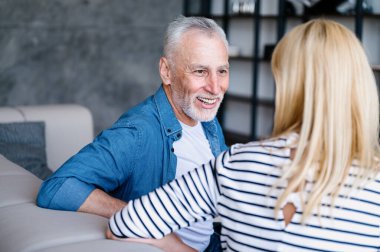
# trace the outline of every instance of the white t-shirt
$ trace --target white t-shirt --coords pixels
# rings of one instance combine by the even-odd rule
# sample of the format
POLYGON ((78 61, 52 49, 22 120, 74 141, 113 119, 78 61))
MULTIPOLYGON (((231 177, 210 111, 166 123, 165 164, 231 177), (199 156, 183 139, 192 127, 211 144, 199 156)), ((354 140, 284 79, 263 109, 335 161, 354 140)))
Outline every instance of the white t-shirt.
MULTIPOLYGON (((205 135, 202 125, 198 121, 197 125, 192 127, 180 122, 182 129, 182 137, 173 143, 174 152, 177 158, 176 178, 207 162, 214 157, 211 150, 210 145, 205 135)), ((176 232, 181 238, 183 242, 199 251, 204 251, 207 247, 210 240, 210 236, 213 232, 213 226, 212 221, 206 221, 197 223, 196 223, 189 227, 181 229, 176 232)))

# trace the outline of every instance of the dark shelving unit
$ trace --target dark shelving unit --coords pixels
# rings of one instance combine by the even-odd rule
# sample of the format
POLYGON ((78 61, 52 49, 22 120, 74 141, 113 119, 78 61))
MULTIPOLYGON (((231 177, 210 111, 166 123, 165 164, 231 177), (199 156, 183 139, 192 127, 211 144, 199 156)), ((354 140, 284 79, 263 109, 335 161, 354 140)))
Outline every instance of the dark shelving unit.
MULTIPOLYGON (((362 8, 363 0, 358 0, 355 9, 355 14, 349 14, 345 15, 336 13, 318 14, 309 14, 305 11, 303 15, 290 14, 286 9, 287 0, 277 0, 277 14, 263 14, 261 10, 262 5, 265 0, 254 0, 255 4, 254 13, 248 13, 235 14, 230 12, 231 0, 223 0, 223 14, 217 14, 211 13, 212 5, 214 0, 210 0, 200 1, 199 7, 199 11, 191 13, 189 6, 195 2, 192 0, 184 0, 184 16, 205 16, 213 19, 217 21, 225 31, 230 42, 231 26, 231 22, 252 22, 252 30, 246 32, 252 32, 253 36, 251 46, 253 52, 249 55, 230 55, 230 60, 231 64, 238 62, 245 64, 251 64, 250 76, 251 76, 251 84, 250 93, 244 94, 236 94, 229 91, 226 93, 224 101, 217 116, 222 124, 227 144, 233 144, 239 142, 245 142, 259 139, 266 136, 258 134, 258 125, 261 123, 258 114, 259 109, 274 108, 274 98, 272 99, 259 97, 258 92, 260 74, 262 74, 261 69, 262 64, 269 63, 271 60, 266 57, 260 56, 260 47, 262 27, 262 23, 268 21, 275 22, 275 30, 266 32, 274 33, 275 37, 274 45, 280 40, 287 30, 289 21, 305 22, 311 19, 323 16, 330 18, 339 18, 344 17, 353 19, 355 25, 354 32, 361 41, 363 37, 363 24, 365 19, 373 19, 380 20, 380 14, 364 13, 362 8), (250 133, 247 134, 225 128, 227 116, 224 114, 230 102, 245 104, 250 106, 250 124, 250 133)), ((371 66, 378 75, 380 71, 380 65, 379 64, 371 66)), ((273 126, 267 124, 268 128, 273 126)))

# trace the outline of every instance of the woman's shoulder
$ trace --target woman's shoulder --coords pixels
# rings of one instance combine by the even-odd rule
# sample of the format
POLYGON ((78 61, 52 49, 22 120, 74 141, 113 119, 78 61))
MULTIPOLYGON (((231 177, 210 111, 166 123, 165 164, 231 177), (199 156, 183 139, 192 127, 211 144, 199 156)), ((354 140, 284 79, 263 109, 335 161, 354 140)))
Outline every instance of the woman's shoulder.
POLYGON ((234 167, 239 167, 239 169, 250 168, 255 169, 259 166, 272 167, 278 167, 283 165, 289 162, 290 158, 290 152, 289 137, 277 137, 256 141, 252 141, 247 143, 241 144, 233 144, 230 148, 225 154, 223 158, 225 166, 234 167))
POLYGON ((298 134, 289 134, 287 135, 278 137, 268 138, 261 140, 252 141, 247 143, 238 143, 231 146, 230 150, 231 156, 237 153, 246 152, 257 152, 278 154, 283 153, 283 154, 288 153, 290 149, 295 143, 298 138, 298 134))

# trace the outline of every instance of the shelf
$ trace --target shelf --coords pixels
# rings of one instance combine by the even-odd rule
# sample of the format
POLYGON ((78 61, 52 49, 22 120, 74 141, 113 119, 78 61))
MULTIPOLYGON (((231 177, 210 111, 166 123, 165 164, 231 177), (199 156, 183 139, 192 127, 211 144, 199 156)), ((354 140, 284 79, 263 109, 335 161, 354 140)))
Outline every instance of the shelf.
MULTIPOLYGON (((211 18, 215 19, 219 19, 227 17, 230 18, 239 18, 243 19, 246 18, 250 18, 248 19, 254 18, 255 13, 248 13, 246 14, 230 14, 225 16, 223 15, 212 15, 211 18)), ((276 15, 260 15, 260 18, 275 19, 276 17, 276 15)))
MULTIPOLYGON (((252 103, 252 97, 238 94, 225 93, 225 98, 231 100, 231 101, 247 103, 252 103)), ((264 99, 258 98, 256 101, 257 105, 269 107, 274 107, 274 101, 270 99, 264 99)))
MULTIPOLYGON (((315 14, 311 14, 308 16, 312 18, 321 17, 337 17, 354 18, 357 16, 354 14, 347 14, 331 13, 327 13, 325 14, 321 14, 319 15, 315 14)), ((380 18, 380 14, 378 13, 363 13, 363 18, 380 18)), ((299 16, 300 18, 303 16, 299 16)))
POLYGON ((380 64, 376 65, 372 65, 371 68, 375 71, 380 71, 380 64))
POLYGON ((257 101, 257 104, 263 106, 270 107, 274 107, 275 103, 274 100, 266 99, 260 99, 260 97, 257 101))
POLYGON ((380 18, 380 13, 375 13, 371 14, 364 14, 363 17, 368 18, 380 18))
POLYGON ((225 95, 225 99, 226 98, 232 101, 239 102, 249 103, 252 102, 252 98, 249 96, 245 96, 237 94, 226 93, 225 95))
POLYGON ((258 61, 263 62, 270 62, 270 59, 260 58, 256 58, 251 56, 239 55, 237 56, 229 56, 229 60, 244 61, 253 61, 257 59, 258 61))
MULTIPOLYGON (((302 15, 285 15, 286 18, 295 18, 302 19, 306 17, 312 18, 321 17, 346 17, 351 18, 355 17, 355 14, 347 14, 331 13, 328 13, 324 14, 319 14, 321 15, 313 14, 309 14, 304 16, 302 15)), ((222 19, 227 17, 236 19, 237 18, 245 19, 246 18, 250 18, 248 19, 254 18, 254 13, 249 13, 245 14, 229 14, 225 16, 223 15, 211 15, 211 17, 209 18, 216 19, 222 19)), ((362 15, 365 18, 379 18, 380 20, 380 13, 367 13, 362 15)), ((261 15, 258 17, 265 19, 276 19, 279 17, 276 15, 261 15)), ((194 14, 194 16, 202 16, 200 15, 194 14)))
MULTIPOLYGON (((216 0, 209 1, 199 1, 204 8, 200 8, 197 15, 192 7, 192 16, 205 16, 215 20, 224 28, 230 41, 232 50, 229 58, 231 65, 231 71, 236 85, 225 94, 225 106, 221 109, 222 127, 225 131, 226 143, 244 143, 252 139, 258 139, 267 132, 273 122, 273 118, 268 119, 275 109, 275 99, 272 94, 276 91, 274 86, 267 86, 268 79, 273 85, 273 77, 270 71, 270 57, 273 51, 267 46, 274 45, 293 26, 308 20, 322 17, 335 20, 344 24, 350 21, 349 26, 355 29, 355 33, 360 40, 368 35, 368 31, 377 31, 377 22, 380 22, 380 13, 364 13, 363 9, 354 14, 346 14, 334 13, 314 14, 313 10, 305 8, 299 15, 291 14, 292 12, 280 3, 286 0, 260 1, 265 4, 259 6, 254 13, 233 13, 229 6, 225 5, 229 1, 219 1, 217 7, 212 5, 216 0), (244 121, 237 120, 244 117, 244 121), (260 97, 270 97, 265 99, 260 97)), ((380 64, 375 58, 370 60, 377 63, 371 66, 379 82, 380 64)), ((369 42, 368 49, 377 48, 374 40, 369 42)), ((193 1, 185 0, 186 6, 190 6, 193 1)), ((377 12, 380 6, 372 9, 377 12)), ((377 5, 380 0, 373 0, 377 5)), ((184 9, 189 11, 190 7, 184 9)), ((377 51, 373 54, 378 55, 377 51)))
POLYGON ((229 60, 233 60, 246 61, 250 61, 254 60, 254 57, 250 56, 247 56, 240 55, 236 56, 229 56, 229 60))

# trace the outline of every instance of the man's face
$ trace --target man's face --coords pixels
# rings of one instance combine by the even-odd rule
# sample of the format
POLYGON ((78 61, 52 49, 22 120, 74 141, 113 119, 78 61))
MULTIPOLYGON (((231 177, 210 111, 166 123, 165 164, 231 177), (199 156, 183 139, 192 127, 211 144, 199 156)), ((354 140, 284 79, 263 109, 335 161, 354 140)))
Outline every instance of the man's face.
POLYGON ((210 121, 215 117, 229 84, 229 72, 228 53, 224 43, 217 35, 209 35, 196 31, 188 31, 183 35, 182 41, 177 48, 172 67, 173 77, 170 85, 172 96, 172 100, 174 104, 176 115, 180 120, 183 115, 195 121, 210 121), (178 113, 181 113, 180 117, 178 117, 178 113))

